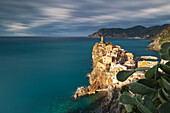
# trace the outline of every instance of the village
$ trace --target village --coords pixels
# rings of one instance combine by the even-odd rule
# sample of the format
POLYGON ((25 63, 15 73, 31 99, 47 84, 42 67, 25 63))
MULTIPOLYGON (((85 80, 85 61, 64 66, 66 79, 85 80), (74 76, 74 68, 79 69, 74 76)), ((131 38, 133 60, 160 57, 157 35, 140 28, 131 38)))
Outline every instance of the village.
POLYGON ((95 94, 96 91, 107 91, 108 86, 117 87, 115 88, 120 88, 124 85, 137 81, 139 79, 143 79, 144 77, 145 71, 138 71, 136 72, 124 82, 121 82, 117 80, 116 76, 119 71, 126 70, 131 70, 140 67, 152 67, 158 63, 158 58, 153 56, 145 56, 137 57, 137 58, 131 53, 121 48, 120 46, 116 45, 111 45, 113 44, 108 42, 106 43, 105 44, 104 37, 101 37, 101 39, 100 43, 96 43, 93 48, 92 56, 93 62, 93 70, 89 75, 89 79, 90 85, 87 87, 82 87, 78 88, 74 96, 74 98, 79 98, 77 97, 83 96, 89 94, 95 94))
POLYGON ((125 82, 119 82, 116 78, 117 73, 120 71, 125 70, 129 70, 134 69, 140 67, 152 67, 158 63, 158 61, 148 61, 149 59, 153 60, 157 60, 158 59, 157 57, 149 56, 141 56, 140 58, 136 59, 135 59, 133 54, 123 49, 120 48, 122 47, 115 45, 115 46, 110 43, 105 43, 104 41, 104 37, 101 37, 101 41, 99 44, 98 51, 100 51, 96 53, 99 53, 95 56, 98 56, 98 61, 96 65, 96 66, 101 69, 99 70, 106 71, 107 76, 111 76, 112 80, 111 78, 112 83, 110 85, 114 86, 115 84, 117 87, 121 87, 123 85, 128 84, 137 80, 140 79, 144 78, 144 72, 139 71, 139 72, 134 73, 133 76, 129 77, 125 82))

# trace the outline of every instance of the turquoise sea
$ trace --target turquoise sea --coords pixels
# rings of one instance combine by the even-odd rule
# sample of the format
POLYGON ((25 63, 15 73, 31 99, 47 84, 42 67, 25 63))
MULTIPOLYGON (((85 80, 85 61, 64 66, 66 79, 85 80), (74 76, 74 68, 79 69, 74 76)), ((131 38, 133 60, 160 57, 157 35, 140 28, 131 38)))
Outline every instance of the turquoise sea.
MULTIPOLYGON (((100 41, 100 39, 96 39, 83 37, 78 37, 76 38, 72 37, 66 38, 62 37, 56 38, 51 38, 25 37, 1 37, 0 40, 0 113, 77 113, 87 113, 94 109, 95 101, 97 100, 96 96, 89 96, 76 100, 71 97, 79 86, 88 86, 88 79, 86 76, 92 69, 92 61, 91 54, 93 46, 95 43, 100 41)), ((146 47, 150 42, 150 40, 132 39, 106 39, 106 41, 119 45, 123 48, 135 54, 135 56, 148 55, 159 56, 159 53, 149 50, 145 50, 148 48, 146 47)))

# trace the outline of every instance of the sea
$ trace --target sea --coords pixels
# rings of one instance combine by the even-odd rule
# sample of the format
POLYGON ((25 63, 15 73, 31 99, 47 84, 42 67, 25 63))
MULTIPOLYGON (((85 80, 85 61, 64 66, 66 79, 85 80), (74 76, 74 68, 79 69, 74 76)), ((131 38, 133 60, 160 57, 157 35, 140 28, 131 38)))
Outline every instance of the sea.
MULTIPOLYGON (((81 86, 88 86, 89 84, 87 74, 92 71, 92 50, 93 46, 96 42, 100 42, 100 38, 74 37, 0 37, 0 113, 91 113, 96 112, 96 108, 99 103, 97 103, 102 97, 99 95, 94 95, 83 97, 77 100, 73 99, 73 95, 77 88, 81 86)), ((112 38, 108 38, 104 41, 111 42, 115 45, 120 45, 124 49, 128 51, 133 53, 136 57, 144 55, 150 55, 159 57, 159 53, 151 50, 147 50, 147 45, 152 41, 141 39, 128 39, 112 38)))

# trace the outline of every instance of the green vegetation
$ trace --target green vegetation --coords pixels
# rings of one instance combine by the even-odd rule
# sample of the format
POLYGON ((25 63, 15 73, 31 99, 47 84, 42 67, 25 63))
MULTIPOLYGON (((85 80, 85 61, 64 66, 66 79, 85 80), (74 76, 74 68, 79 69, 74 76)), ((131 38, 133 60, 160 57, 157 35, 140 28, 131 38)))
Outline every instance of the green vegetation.
POLYGON ((159 41, 159 44, 161 44, 167 41, 170 41, 170 25, 169 25, 163 29, 158 35, 159 36, 155 36, 158 37, 156 38, 161 37, 159 41))
POLYGON ((170 24, 169 24, 157 34, 154 36, 153 40, 154 41, 147 46, 150 47, 151 50, 159 51, 161 49, 161 45, 166 42, 170 42, 170 24))
POLYGON ((134 70, 126 71, 120 71, 117 75, 117 79, 120 81, 124 81, 131 75, 136 71, 147 70, 148 70, 145 74, 145 79, 141 79, 136 82, 132 83, 127 86, 122 87, 123 91, 122 94, 119 99, 122 104, 124 105, 126 109, 125 112, 138 113, 166 113, 170 112, 170 42, 169 42, 162 44, 160 52, 162 60, 167 60, 169 61, 165 64, 161 64, 159 63, 155 66, 151 68, 138 68, 134 70), (161 68, 162 72, 158 71, 159 68, 160 70, 161 68))

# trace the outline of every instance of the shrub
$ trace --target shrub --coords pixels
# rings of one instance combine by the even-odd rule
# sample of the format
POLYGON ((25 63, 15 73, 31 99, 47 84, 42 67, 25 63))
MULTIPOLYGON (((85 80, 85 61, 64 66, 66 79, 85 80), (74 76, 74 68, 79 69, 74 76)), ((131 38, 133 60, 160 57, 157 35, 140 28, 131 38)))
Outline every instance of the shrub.
POLYGON ((169 61, 165 64, 162 64, 158 63, 158 64, 151 68, 141 67, 142 68, 137 68, 133 70, 128 70, 120 71, 117 75, 117 79, 122 82, 124 81, 136 71, 148 70, 145 74, 145 79, 141 79, 136 82, 129 84, 127 89, 119 98, 120 102, 125 106, 127 112, 137 112, 133 110, 137 107, 138 111, 144 113, 169 113, 170 111, 170 42, 169 42, 162 44, 160 52, 161 57, 163 60, 167 60, 169 61), (161 68, 162 72, 158 71, 159 68, 160 70, 161 68))

